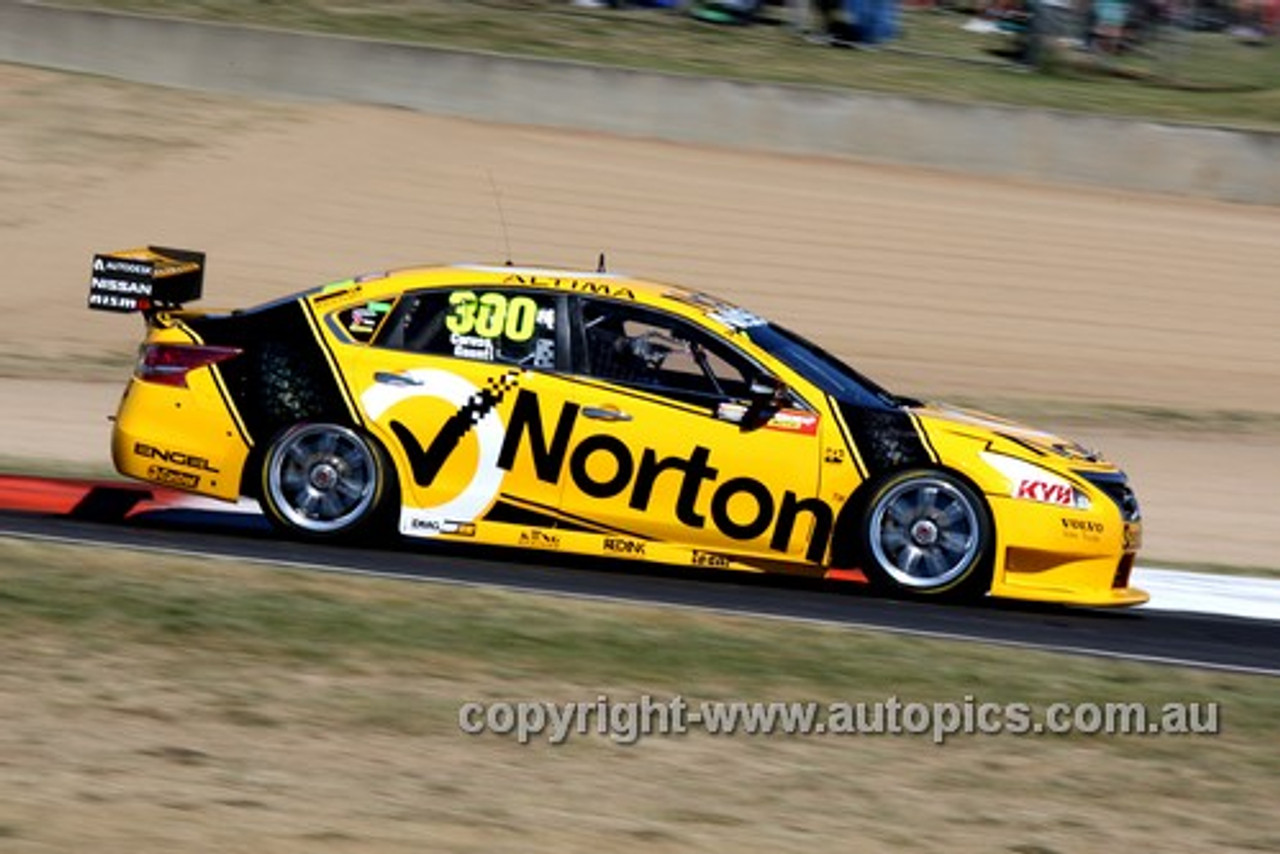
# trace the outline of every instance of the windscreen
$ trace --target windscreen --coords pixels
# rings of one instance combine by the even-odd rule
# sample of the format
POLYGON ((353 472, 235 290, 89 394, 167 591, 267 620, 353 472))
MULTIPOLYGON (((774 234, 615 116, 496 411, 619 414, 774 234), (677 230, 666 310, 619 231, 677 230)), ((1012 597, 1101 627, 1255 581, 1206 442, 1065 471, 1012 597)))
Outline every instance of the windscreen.
POLYGON ((838 400, 851 404, 876 408, 895 407, 899 402, 895 396, 811 342, 792 332, 772 324, 761 324, 748 327, 744 330, 751 341, 838 400))

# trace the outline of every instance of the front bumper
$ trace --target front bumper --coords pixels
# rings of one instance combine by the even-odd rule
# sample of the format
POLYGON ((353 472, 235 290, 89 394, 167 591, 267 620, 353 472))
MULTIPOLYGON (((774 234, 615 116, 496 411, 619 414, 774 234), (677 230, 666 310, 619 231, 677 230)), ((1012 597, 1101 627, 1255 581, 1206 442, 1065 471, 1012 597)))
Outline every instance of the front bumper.
POLYGON ((989 496, 998 534, 991 594, 998 597, 1099 607, 1121 607, 1146 603, 1150 595, 1130 585, 1130 577, 1141 540, 1141 521, 1123 522, 1118 509, 1103 498, 1090 511, 1042 504, 1001 496, 989 496))

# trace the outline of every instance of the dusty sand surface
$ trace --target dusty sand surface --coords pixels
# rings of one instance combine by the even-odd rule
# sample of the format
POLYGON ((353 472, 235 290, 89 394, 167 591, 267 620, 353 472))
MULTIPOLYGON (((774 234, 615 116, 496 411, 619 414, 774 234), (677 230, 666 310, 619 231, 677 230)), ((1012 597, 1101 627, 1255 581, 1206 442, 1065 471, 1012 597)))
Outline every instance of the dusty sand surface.
POLYGON ((423 262, 500 261, 509 253, 517 262, 589 267, 604 249, 612 268, 718 292, 811 335, 897 391, 919 395, 1080 405, 1095 413, 1081 436, 1129 466, 1147 508, 1149 557, 1275 566, 1280 543, 1274 508, 1280 505, 1280 296, 1280 210, 1181 199, 1028 185, 835 160, 791 158, 446 119, 366 106, 275 104, 159 90, 0 65, 0 311, 9 321, 0 351, 0 455, 107 463, 102 431, 140 330, 137 318, 90 313, 83 308, 91 252, 149 242, 204 249, 210 256, 205 302, 215 306, 250 303, 361 271, 423 262), (1144 405, 1189 416, 1190 431, 1115 429, 1097 405, 1144 405), (1226 410, 1259 418, 1268 426, 1247 435, 1196 431, 1200 417, 1226 410), (499 188, 507 229, 500 226, 489 175, 499 188))
MULTIPOLYGON (((1202 767, 1065 739, 969 738, 938 747, 921 738, 840 739, 688 737, 651 740, 623 749, 598 736, 559 746, 460 736, 455 726, 458 704, 485 693, 476 684, 406 668, 333 674, 304 667, 290 672, 173 648, 140 655, 91 655, 50 644, 0 674, 0 686, 16 724, 0 734, 3 804, 0 845, 6 852, 282 852, 766 852, 812 850, 903 851, 960 853, 1102 851, 1128 847, 1174 853, 1263 850, 1276 839, 1265 793, 1234 786, 1202 767), (377 704, 360 715, 342 707, 366 694, 401 718, 418 708, 422 724, 408 728, 383 725, 377 704), (38 664, 57 671, 60 681, 40 691, 29 691, 38 664), (1119 821, 1107 792, 1128 791, 1129 816, 1119 821), (1213 793, 1210 803, 1196 802, 1195 792, 1213 793)), ((516 682, 505 696, 594 697, 589 689, 516 682)))

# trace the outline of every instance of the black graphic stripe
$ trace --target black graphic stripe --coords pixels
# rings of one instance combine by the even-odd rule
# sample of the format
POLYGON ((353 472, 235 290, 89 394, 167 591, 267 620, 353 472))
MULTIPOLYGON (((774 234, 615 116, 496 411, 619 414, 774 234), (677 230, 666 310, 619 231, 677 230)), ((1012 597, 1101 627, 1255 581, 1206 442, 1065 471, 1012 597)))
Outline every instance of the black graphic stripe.
POLYGON ((860 481, 866 481, 868 476, 858 450, 854 443, 845 419, 845 414, 840 408, 839 402, 833 397, 827 395, 827 402, 836 416, 834 420, 841 438, 858 474, 860 481))
POLYGON ((517 524, 538 525, 564 530, 613 534, 646 541, 653 540, 650 536, 603 524, 595 520, 569 513, 554 507, 523 499, 504 493, 501 499, 483 520, 487 522, 513 522, 517 524), (530 521, 536 518, 544 520, 540 522, 530 521))
POLYGON ((936 449, 933 445, 931 439, 920 418, 914 413, 910 413, 911 421, 921 439, 924 446, 932 461, 938 462, 941 458, 936 449))
POLYGON ((243 423, 239 412, 227 389, 226 384, 217 364, 210 366, 216 389, 227 411, 231 418, 241 440, 247 447, 252 448, 254 444, 243 423))
POLYGON ((514 501, 499 499, 485 515, 483 521, 487 523, 496 523, 520 526, 591 533, 597 533, 596 529, 567 523, 551 513, 525 507, 514 501))
POLYGON ((1047 453, 1039 447, 1016 436, 1004 433, 997 434, 1003 439, 1019 446, 1038 456, 1042 457, 1047 456, 1047 453))
POLYGON ((364 427, 363 420, 359 409, 356 405, 341 369, 338 361, 322 331, 312 306, 305 299, 300 301, 305 317, 320 349, 324 356, 335 384, 348 410, 353 422, 358 426, 364 427))
POLYGON ((841 402, 840 411, 849 429, 852 439, 871 477, 906 467, 931 464, 932 459, 911 416, 902 409, 861 407, 841 402))

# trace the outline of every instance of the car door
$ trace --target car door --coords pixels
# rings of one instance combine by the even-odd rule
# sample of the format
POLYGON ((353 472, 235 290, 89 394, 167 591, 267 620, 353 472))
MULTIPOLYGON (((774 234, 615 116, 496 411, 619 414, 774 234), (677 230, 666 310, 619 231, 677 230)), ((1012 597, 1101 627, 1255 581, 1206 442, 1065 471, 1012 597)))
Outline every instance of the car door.
MULTIPOLYGON (((405 294, 378 324, 367 345, 349 347, 342 360, 367 429, 382 441, 401 471, 402 532, 409 535, 470 534, 482 519, 492 517, 508 496, 526 497, 554 509, 559 490, 529 476, 527 466, 499 466, 510 415, 520 391, 536 389, 557 365, 562 339, 563 299, 549 292, 482 285, 427 289, 405 294)), ((350 329, 371 329, 373 324, 361 315, 359 306, 337 318, 350 329)))
POLYGON ((567 403, 577 408, 577 416, 566 429, 570 449, 559 502, 564 516, 588 519, 619 532, 711 549, 744 552, 775 559, 821 561, 833 522, 833 510, 819 499, 820 436, 818 411, 794 397, 759 418, 750 405, 750 382, 763 372, 752 360, 721 337, 681 317, 624 301, 574 296, 570 312, 575 354, 567 403))

